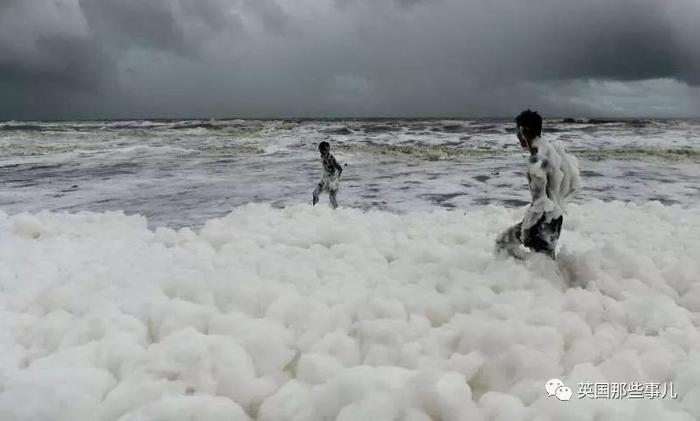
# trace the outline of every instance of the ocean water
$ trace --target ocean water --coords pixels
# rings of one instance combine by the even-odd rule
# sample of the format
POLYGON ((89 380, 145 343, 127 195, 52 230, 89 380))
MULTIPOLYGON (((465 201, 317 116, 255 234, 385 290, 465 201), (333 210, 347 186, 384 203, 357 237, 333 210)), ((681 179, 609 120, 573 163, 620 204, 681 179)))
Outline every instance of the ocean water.
POLYGON ((524 158, 507 120, 350 120, 342 121, 224 121, 0 122, 0 421, 183 421, 462 420, 694 421, 700 419, 700 142, 700 121, 546 122, 547 136, 560 137, 580 160, 585 188, 565 216, 556 263, 538 254, 522 262, 493 255, 496 236, 521 218, 528 200, 524 158), (345 166, 338 210, 309 204, 321 171, 316 144, 330 139, 337 159, 345 166), (643 398, 603 396, 601 391, 609 385, 643 385, 643 398), (545 384, 556 377, 572 391, 568 403, 546 394, 545 384), (580 385, 603 384, 596 399, 580 385))
MULTIPOLYGON (((45 210, 73 212, 115 210, 147 216, 152 226, 199 226, 210 218, 222 216, 238 206, 250 203, 267 203, 276 208, 309 202, 321 170, 316 145, 323 140, 331 141, 333 152, 345 169, 339 197, 342 206, 398 212, 437 209, 467 209, 489 204, 508 207, 523 207, 529 200, 525 177, 526 162, 513 133, 513 122, 509 120, 303 120, 299 121, 223 120, 80 122, 0 122, 0 208, 9 213, 45 210)), ((700 121, 678 120, 573 121, 547 120, 544 129, 546 136, 561 139, 580 161, 585 188, 578 200, 584 202, 593 198, 641 203, 653 199, 665 204, 693 205, 700 200, 700 121)))

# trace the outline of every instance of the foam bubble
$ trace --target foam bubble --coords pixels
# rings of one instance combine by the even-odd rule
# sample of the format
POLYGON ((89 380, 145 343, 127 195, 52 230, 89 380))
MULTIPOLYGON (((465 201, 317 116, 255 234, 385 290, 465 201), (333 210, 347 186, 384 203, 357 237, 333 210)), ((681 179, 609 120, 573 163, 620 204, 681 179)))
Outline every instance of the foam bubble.
POLYGON ((522 215, 515 211, 489 206, 468 212, 391 213, 303 206, 275 209, 257 204, 238 208, 224 218, 208 221, 201 230, 148 229, 145 218, 114 213, 0 215, 0 419, 18 420, 297 419, 522 419, 536 416, 588 420, 614 413, 621 418, 691 419, 699 414, 694 398, 700 388, 698 293, 692 278, 699 270, 700 226, 697 209, 672 206, 593 202, 571 206, 563 224, 561 261, 568 276, 560 277, 553 263, 541 258, 524 263, 492 256, 494 238, 522 215), (657 401, 648 412, 649 401, 578 401, 575 386, 582 381, 674 382, 679 399, 657 401), (572 390, 569 403, 548 397, 542 385, 556 377, 572 390))

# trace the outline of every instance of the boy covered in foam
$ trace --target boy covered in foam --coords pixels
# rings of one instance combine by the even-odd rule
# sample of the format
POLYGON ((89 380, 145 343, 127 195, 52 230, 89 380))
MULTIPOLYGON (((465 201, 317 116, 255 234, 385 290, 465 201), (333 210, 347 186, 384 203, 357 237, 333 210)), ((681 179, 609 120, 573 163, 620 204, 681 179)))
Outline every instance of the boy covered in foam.
POLYGON ((321 155, 321 157, 323 172, 322 178, 313 192, 313 205, 317 205, 319 198, 319 193, 328 192, 331 205, 334 209, 338 207, 337 198, 337 193, 339 186, 340 177, 343 170, 334 157, 330 152, 330 146, 328 142, 324 141, 319 144, 318 148, 321 155))
POLYGON ((554 259, 557 242, 559 238, 567 201, 582 187, 576 158, 566 153, 563 145, 558 139, 551 142, 541 137, 542 125, 542 117, 536 112, 525 110, 516 119, 516 133, 522 147, 530 152, 527 176, 532 202, 522 221, 505 231, 496 242, 497 253, 505 252, 514 257, 521 259, 526 257, 520 249, 521 244, 535 252, 543 253, 554 259))

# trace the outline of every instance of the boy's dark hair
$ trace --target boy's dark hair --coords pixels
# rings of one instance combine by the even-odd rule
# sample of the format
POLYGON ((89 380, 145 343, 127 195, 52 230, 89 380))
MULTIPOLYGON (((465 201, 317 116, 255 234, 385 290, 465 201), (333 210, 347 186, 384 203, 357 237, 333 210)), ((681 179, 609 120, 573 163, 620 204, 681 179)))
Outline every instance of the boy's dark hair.
POLYGON ((528 132, 536 136, 541 136, 542 128, 542 118, 536 111, 532 111, 528 109, 520 113, 516 118, 516 124, 521 127, 527 128, 528 132))
POLYGON ((319 151, 323 152, 324 150, 328 151, 330 149, 330 145, 328 142, 324 141, 322 141, 318 146, 319 151))

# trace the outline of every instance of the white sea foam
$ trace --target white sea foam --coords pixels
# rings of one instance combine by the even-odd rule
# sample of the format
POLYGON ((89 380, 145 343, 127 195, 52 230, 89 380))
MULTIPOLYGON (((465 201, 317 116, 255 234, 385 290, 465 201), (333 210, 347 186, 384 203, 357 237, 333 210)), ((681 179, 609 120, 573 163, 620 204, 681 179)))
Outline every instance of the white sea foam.
POLYGON ((392 213, 300 206, 280 210, 257 204, 239 208, 224 218, 208 221, 201 230, 148 229, 145 218, 114 213, 0 215, 0 420, 25 420, 343 420, 545 420, 692 420, 700 417, 700 283, 700 221, 697 208, 594 202, 570 207, 562 234, 559 273, 552 263, 536 257, 525 263, 496 259, 491 253, 496 234, 521 217, 522 211, 485 206, 470 212, 392 213), (581 381, 673 382, 679 397, 675 400, 580 400, 575 385, 581 381), (575 392, 569 403, 548 398, 542 385, 550 378, 559 378, 575 392))

